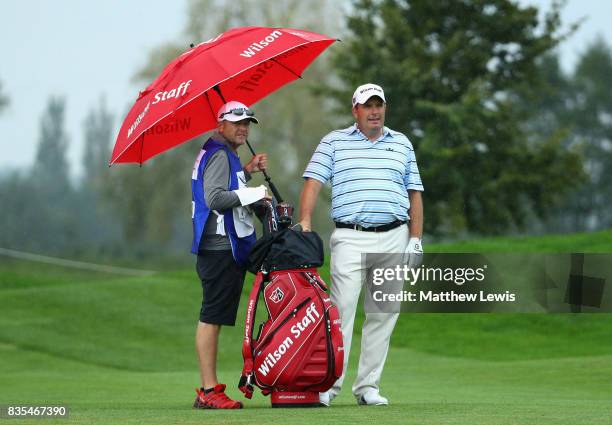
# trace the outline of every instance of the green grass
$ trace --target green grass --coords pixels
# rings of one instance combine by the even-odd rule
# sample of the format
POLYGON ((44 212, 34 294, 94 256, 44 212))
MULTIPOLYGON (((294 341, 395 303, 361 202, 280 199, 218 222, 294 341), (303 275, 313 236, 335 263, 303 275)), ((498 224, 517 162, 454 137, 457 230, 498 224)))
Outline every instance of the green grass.
MULTIPOLYGON (((128 278, 0 258, 0 403, 67 404, 72 412, 66 423, 169 424, 259 424, 275 422, 298 424, 369 423, 394 424, 612 424, 612 315, 470 314, 402 314, 395 330, 381 385, 382 391, 392 404, 385 408, 357 407, 349 389, 355 373, 360 337, 355 335, 346 387, 330 409, 281 410, 269 408, 269 400, 257 393, 242 411, 195 411, 190 408, 198 378, 193 342, 201 291, 193 268, 164 272, 148 277, 128 278)), ((529 245, 548 252, 612 251, 612 233, 524 239, 490 239, 463 245, 430 246, 430 251, 527 252, 529 245)), ((219 365, 221 381, 228 384, 230 395, 240 397, 236 385, 242 366, 240 347, 245 302, 243 298, 236 328, 223 328, 219 365)), ((328 281, 328 268, 322 267, 321 273, 328 281)), ((41 421, 13 421, 18 424, 37 423, 41 421)), ((252 283, 246 281, 244 298, 252 283)))
POLYGON ((507 252, 528 253, 532 252, 549 253, 612 253, 612 230, 595 232, 559 235, 512 237, 499 237, 469 240, 452 243, 447 243, 425 246, 426 252, 442 252, 446 253, 461 252, 473 252, 486 253, 507 252))

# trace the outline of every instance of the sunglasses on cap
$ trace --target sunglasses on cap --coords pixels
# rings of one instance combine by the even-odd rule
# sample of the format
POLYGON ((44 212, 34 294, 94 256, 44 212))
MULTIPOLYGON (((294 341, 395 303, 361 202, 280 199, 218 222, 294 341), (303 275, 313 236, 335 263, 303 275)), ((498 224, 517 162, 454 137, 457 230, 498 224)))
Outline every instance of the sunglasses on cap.
POLYGON ((254 112, 248 108, 235 108, 228 111, 221 114, 220 113, 219 119, 221 119, 226 115, 232 114, 236 116, 240 116, 245 115, 248 117, 250 117, 254 116, 254 112))

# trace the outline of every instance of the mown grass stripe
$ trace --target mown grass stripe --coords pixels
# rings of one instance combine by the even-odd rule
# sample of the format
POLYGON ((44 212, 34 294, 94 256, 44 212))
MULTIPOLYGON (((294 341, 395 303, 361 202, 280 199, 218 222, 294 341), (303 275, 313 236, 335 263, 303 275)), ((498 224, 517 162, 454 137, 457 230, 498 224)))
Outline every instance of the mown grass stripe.
POLYGON ((156 273, 156 271, 135 269, 91 263, 41 255, 30 253, 4 248, 0 248, 0 255, 8 256, 9 257, 28 261, 32 261, 67 267, 99 272, 128 275, 133 276, 148 276, 156 273))

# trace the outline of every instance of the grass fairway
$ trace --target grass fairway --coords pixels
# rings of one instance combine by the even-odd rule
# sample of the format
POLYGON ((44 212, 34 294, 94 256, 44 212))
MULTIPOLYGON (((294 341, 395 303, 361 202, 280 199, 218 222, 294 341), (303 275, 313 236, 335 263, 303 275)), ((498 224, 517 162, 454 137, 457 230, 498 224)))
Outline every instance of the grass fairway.
MULTIPOLYGON (((244 424, 284 423, 297 424, 535 424, 612 424, 612 316, 605 314, 562 315, 518 314, 402 314, 398 323, 380 387, 392 404, 387 407, 358 407, 349 391, 355 373, 359 335, 354 340, 346 388, 329 409, 270 409, 268 399, 257 393, 242 411, 194 411, 191 407, 198 379, 193 342, 200 292, 194 269, 167 271, 148 277, 128 278, 0 258, 0 404, 67 404, 71 410, 69 419, 51 423, 88 424, 244 424)), ((229 395, 240 397, 236 385, 242 366, 240 347, 245 303, 243 299, 237 328, 223 328, 220 357, 220 379, 228 385, 229 395)), ((511 238, 472 243, 464 250, 487 252, 510 250, 525 251, 522 238, 513 249, 511 238)), ((594 252, 612 252, 612 235, 605 233, 590 235, 594 252)), ((566 247, 561 237, 556 244, 548 239, 546 251, 589 251, 589 246, 566 247)), ((4 423, 41 423, 37 421, 0 421, 4 423)), ((431 248, 443 252, 452 248, 439 246, 431 248)), ((328 279, 326 267, 321 269, 323 276, 328 279)), ((247 280, 244 297, 251 286, 247 280)))

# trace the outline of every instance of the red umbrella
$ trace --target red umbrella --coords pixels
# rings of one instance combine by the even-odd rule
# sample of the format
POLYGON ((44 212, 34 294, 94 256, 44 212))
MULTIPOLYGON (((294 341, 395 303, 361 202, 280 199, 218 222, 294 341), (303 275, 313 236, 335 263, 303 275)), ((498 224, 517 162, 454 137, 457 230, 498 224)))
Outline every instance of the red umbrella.
POLYGON ((244 27, 229 30, 212 39, 193 47, 168 64, 155 81, 142 91, 123 123, 117 138, 109 165, 119 162, 141 163, 162 152, 214 128, 217 124, 216 113, 226 99, 239 101, 247 105, 251 105, 286 84, 300 77, 305 68, 324 50, 336 40, 327 36, 307 31, 286 28, 244 27))

